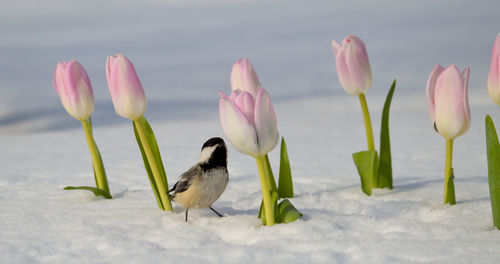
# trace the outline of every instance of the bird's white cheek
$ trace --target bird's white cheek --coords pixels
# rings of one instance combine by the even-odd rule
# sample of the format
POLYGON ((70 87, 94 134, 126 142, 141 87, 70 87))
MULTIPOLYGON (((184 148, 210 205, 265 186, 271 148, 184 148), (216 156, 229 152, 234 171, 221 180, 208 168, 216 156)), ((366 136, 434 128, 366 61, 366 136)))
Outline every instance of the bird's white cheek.
POLYGON ((213 146, 211 147, 207 147, 202 150, 200 157, 199 163, 203 163, 207 162, 210 158, 212 154, 216 148, 218 146, 213 146))

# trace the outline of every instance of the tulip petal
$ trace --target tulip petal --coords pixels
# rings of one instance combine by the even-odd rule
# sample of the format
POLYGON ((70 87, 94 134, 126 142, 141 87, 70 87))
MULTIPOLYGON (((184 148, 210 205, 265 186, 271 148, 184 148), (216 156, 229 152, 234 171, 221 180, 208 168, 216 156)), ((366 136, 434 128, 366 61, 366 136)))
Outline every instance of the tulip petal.
POLYGON ((437 79, 436 84, 434 100, 435 104, 435 110, 436 126, 439 133, 447 140, 455 138, 466 132, 469 126, 469 121, 466 115, 468 105, 465 107, 464 97, 466 96, 466 87, 464 87, 464 79, 456 66, 451 65, 443 71, 437 79))
POLYGON ((359 68, 361 73, 366 74, 366 76, 369 76, 369 80, 366 81, 366 85, 368 82, 370 87, 371 85, 372 78, 371 73, 371 68, 369 63, 369 59, 365 45, 365 43, 358 37, 354 35, 349 35, 349 37, 355 49, 356 60, 359 64, 360 68, 359 68))
POLYGON ((118 88, 116 87, 111 85, 111 74, 112 64, 114 61, 113 56, 108 56, 106 60, 106 65, 105 70, 106 74, 106 78, 108 85, 108 87, 113 98, 113 94, 117 93, 118 92, 114 90, 118 88))
POLYGON ((371 86, 372 82, 371 70, 364 46, 358 46, 354 41, 347 45, 346 56, 346 61, 347 65, 352 81, 357 89, 362 93, 366 93, 371 86))
POLYGON ((500 32, 496 38, 495 42, 493 46, 492 53, 490 68, 487 85, 489 94, 493 101, 498 105, 500 105, 500 32))
POLYGON ((358 96, 361 92, 352 80, 351 75, 351 73, 347 64, 346 57, 346 52, 347 48, 346 46, 342 46, 338 52, 337 55, 336 60, 336 64, 338 75, 339 80, 342 86, 347 93, 353 96, 358 96))
POLYGON ((92 87, 89 79, 83 67, 76 60, 72 60, 69 62, 59 62, 57 65, 53 75, 53 85, 57 92, 66 111, 73 117, 79 120, 86 120, 90 116, 94 109, 94 99, 92 87))
POLYGON ((75 86, 77 91, 75 97, 75 108, 78 113, 85 113, 80 116, 81 119, 87 119, 94 110, 94 99, 92 87, 89 79, 85 71, 81 65, 77 62, 73 60, 71 63, 71 74, 73 78, 72 82, 73 82, 75 86))
POLYGON ((464 88, 463 97, 463 106, 465 111, 466 119, 469 121, 467 122, 470 126, 471 117, 470 113, 470 109, 468 97, 468 85, 470 72, 470 68, 467 66, 462 72, 461 77, 462 75, 463 81, 463 90, 464 88))
MULTIPOLYGON (((231 93, 229 99, 230 97, 230 100, 234 102, 236 99, 242 92, 241 90, 233 90, 231 93)), ((218 92, 220 96, 225 96, 222 92, 218 92)))
POLYGON ((272 150, 277 145, 279 137, 279 133, 277 127, 277 120, 270 97, 266 90, 260 86, 257 95, 255 102, 255 129, 256 129, 259 147, 260 147, 259 152, 262 155, 266 154, 272 150))
POLYGON ((256 96, 257 90, 260 85, 260 82, 256 73, 250 61, 246 58, 242 58, 233 64, 230 78, 232 90, 239 90, 244 91, 250 93, 254 97, 256 96))
POLYGON ((352 35, 348 35, 340 44, 335 41, 332 41, 332 46, 335 57, 339 81, 346 92, 352 96, 356 96, 367 91, 372 86, 372 78, 371 69, 366 48, 363 42, 359 37, 352 35))
POLYGON ((434 97, 435 95, 435 91, 436 81, 438 77, 444 69, 444 67, 439 64, 433 69, 433 70, 430 75, 427 82, 426 91, 426 96, 428 107, 429 112, 432 123, 436 122, 435 117, 435 101, 434 97))
POLYGON ((235 149, 247 155, 256 156, 259 154, 259 149, 257 135, 254 126, 249 121, 243 112, 226 96, 222 93, 219 93, 221 96, 219 103, 219 108, 221 125, 224 133, 235 149))
POLYGON ((143 116, 147 105, 145 94, 133 64, 130 60, 121 54, 116 54, 118 55, 108 57, 106 64, 106 74, 108 85, 112 98, 116 113, 123 117, 135 120, 143 116))
MULTIPOLYGON (((255 104, 254 99, 250 93, 246 92, 242 92, 237 95, 233 101, 245 115, 251 124, 254 125, 255 123, 254 118, 255 104)), ((230 96, 232 97, 233 92, 230 96)))

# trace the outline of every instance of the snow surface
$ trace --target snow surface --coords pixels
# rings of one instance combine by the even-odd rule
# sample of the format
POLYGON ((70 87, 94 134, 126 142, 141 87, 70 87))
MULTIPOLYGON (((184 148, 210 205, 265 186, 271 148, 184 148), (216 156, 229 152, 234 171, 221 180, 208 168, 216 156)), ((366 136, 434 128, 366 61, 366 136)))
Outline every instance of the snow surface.
MULTIPOLYGON (((196 262, 293 263, 498 263, 500 232, 493 228, 488 190, 483 117, 489 113, 500 127, 500 110, 489 98, 485 87, 493 41, 500 28, 499 3, 495 1, 346 2, 324 1, 237 1, 126 1, 46 2, 34 1, 0 1, 0 257, 0 263, 190 263, 196 262), (208 210, 191 210, 188 224, 179 206, 172 215, 158 209, 145 173, 130 121, 116 116, 106 87, 104 69, 105 57, 121 51, 134 62, 148 97, 147 117, 155 131, 165 164, 170 185, 198 159, 201 146, 208 137, 222 135, 218 117, 218 90, 229 92, 229 72, 233 62, 241 57, 249 57, 273 100, 278 118, 280 133, 286 138, 291 162, 296 196, 292 202, 305 216, 295 223, 264 227, 256 217, 261 196, 255 160, 229 147, 230 184, 214 207, 226 216, 220 219, 208 210), (346 94, 338 82, 330 46, 331 39, 341 40, 347 33, 355 33, 366 41, 375 83, 367 95, 376 137, 379 132, 382 103, 393 77, 399 79, 391 111, 391 136, 395 189, 376 190, 370 198, 362 193, 350 153, 367 148, 359 101, 346 94), (454 163, 457 206, 442 206, 445 142, 433 129, 428 116, 424 93, 427 76, 437 63, 471 67, 470 94, 472 125, 469 132, 455 141, 454 163), (82 129, 63 109, 50 82, 56 61, 78 59, 87 69, 95 90, 96 108, 93 117, 95 139, 102 154, 114 200, 104 200, 84 191, 62 191, 65 185, 93 185, 90 158, 82 129)), ((269 156, 276 174, 278 169, 278 151, 274 150, 269 156)))

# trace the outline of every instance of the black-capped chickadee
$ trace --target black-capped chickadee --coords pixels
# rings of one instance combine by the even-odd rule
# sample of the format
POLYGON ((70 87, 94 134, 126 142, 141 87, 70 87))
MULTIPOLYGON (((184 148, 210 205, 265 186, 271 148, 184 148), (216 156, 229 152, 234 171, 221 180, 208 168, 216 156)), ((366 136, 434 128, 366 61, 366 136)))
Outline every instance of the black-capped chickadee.
POLYGON ((220 217, 223 216, 212 208, 212 204, 218 199, 225 189, 228 183, 229 177, 227 166, 227 148, 222 138, 214 137, 205 142, 202 147, 199 161, 187 171, 182 174, 177 182, 169 192, 174 202, 182 205, 185 210, 185 220, 187 223, 188 217, 188 210, 191 208, 209 208, 220 217))

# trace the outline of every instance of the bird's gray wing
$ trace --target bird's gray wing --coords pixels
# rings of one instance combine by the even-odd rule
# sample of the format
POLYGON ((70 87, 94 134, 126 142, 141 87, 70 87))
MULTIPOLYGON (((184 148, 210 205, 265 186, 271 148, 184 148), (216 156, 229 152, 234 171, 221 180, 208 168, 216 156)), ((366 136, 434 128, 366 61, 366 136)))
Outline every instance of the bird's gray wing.
POLYGON ((201 175, 201 167, 197 164, 196 164, 187 171, 182 174, 179 179, 175 184, 169 191, 169 193, 173 191, 175 195, 175 193, 180 193, 188 189, 189 185, 191 184, 195 177, 201 175))

